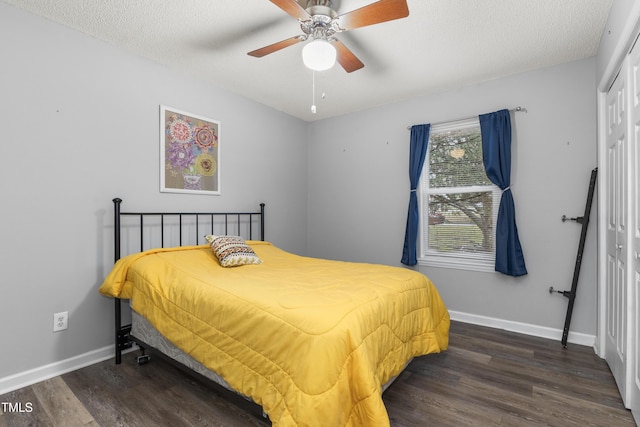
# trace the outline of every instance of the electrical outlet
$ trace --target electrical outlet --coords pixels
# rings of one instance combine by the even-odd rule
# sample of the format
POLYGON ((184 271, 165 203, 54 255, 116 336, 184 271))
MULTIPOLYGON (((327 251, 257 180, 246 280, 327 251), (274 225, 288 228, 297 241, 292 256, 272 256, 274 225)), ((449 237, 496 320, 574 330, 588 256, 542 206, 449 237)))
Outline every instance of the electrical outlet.
POLYGON ((65 330, 68 328, 68 313, 66 310, 65 312, 55 313, 53 317, 53 332, 55 332, 65 330))

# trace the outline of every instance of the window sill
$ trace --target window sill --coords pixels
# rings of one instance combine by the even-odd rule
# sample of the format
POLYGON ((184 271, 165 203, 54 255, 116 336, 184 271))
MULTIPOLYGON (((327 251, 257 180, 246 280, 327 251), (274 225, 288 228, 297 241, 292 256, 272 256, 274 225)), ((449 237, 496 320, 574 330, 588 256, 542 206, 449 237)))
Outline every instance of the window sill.
POLYGON ((418 259, 418 266, 446 268, 460 270, 464 270, 495 273, 495 266, 493 261, 489 262, 485 260, 472 259, 455 257, 441 256, 429 256, 418 259))

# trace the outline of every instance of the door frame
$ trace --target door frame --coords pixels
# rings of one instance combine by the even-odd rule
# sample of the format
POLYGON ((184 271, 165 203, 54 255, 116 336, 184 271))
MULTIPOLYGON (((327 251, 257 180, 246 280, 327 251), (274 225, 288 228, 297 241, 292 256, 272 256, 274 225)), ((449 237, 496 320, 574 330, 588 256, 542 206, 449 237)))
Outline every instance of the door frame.
POLYGON ((633 5, 612 55, 597 86, 596 98, 597 104, 597 124, 598 128, 597 141, 598 175, 597 187, 598 191, 598 219, 597 223, 598 247, 597 251, 598 267, 598 291, 596 339, 594 345, 595 352, 600 358, 605 358, 606 320, 607 311, 606 304, 606 273, 607 247, 606 224, 607 219, 606 210, 606 193, 608 186, 607 146, 606 139, 607 102, 606 100, 608 91, 613 84, 618 73, 625 72, 622 68, 628 54, 640 32, 640 1, 633 5))

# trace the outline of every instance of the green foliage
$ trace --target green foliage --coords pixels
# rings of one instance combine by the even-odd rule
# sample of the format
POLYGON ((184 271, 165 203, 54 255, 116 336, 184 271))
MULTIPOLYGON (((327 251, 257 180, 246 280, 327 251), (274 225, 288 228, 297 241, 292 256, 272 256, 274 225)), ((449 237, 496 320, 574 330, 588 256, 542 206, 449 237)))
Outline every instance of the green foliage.
MULTIPOLYGON (((473 236, 469 235, 470 229, 459 227, 451 231, 450 242, 442 244, 438 250, 472 252, 493 250, 493 191, 469 191, 468 187, 493 185, 485 174, 482 158, 482 140, 479 126, 431 134, 429 145, 429 187, 433 189, 446 190, 442 193, 438 192, 429 194, 429 211, 432 215, 437 213, 444 215, 447 223, 465 224, 475 229, 473 236), (453 244, 456 239, 467 243, 453 244)), ((430 246, 432 234, 438 240, 446 239, 433 231, 441 225, 429 226, 430 246)))
POLYGON ((476 226, 455 225, 449 224, 443 224, 441 225, 433 225, 429 226, 429 249, 441 252, 471 252, 475 253, 482 252, 491 252, 484 247, 483 243, 484 239, 482 231, 476 226))
POLYGON ((473 128, 443 132, 431 135, 429 145, 429 179, 431 188, 460 187, 475 185, 491 185, 490 181, 486 175, 482 160, 482 144, 480 130, 477 126, 473 128))

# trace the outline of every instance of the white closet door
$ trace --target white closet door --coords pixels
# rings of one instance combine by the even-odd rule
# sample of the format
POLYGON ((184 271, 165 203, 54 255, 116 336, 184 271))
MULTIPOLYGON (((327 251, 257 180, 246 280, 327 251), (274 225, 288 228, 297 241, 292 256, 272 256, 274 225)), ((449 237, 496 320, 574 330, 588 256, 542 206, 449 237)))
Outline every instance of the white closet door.
POLYGON ((631 353, 629 361, 630 375, 629 387, 627 393, 629 399, 625 402, 627 407, 635 412, 640 410, 640 364, 639 360, 640 350, 640 314, 638 310, 640 306, 640 190, 640 174, 639 170, 640 164, 640 43, 636 43, 629 55, 629 84, 631 91, 629 117, 629 185, 630 207, 629 218, 629 274, 631 306, 631 322, 629 334, 631 353))
POLYGON ((625 67, 623 67, 606 96, 607 112, 606 144, 607 148, 606 208, 606 318, 605 357, 615 378, 623 398, 626 402, 628 374, 627 369, 627 298, 625 253, 626 221, 626 172, 627 122, 627 87, 625 67))

